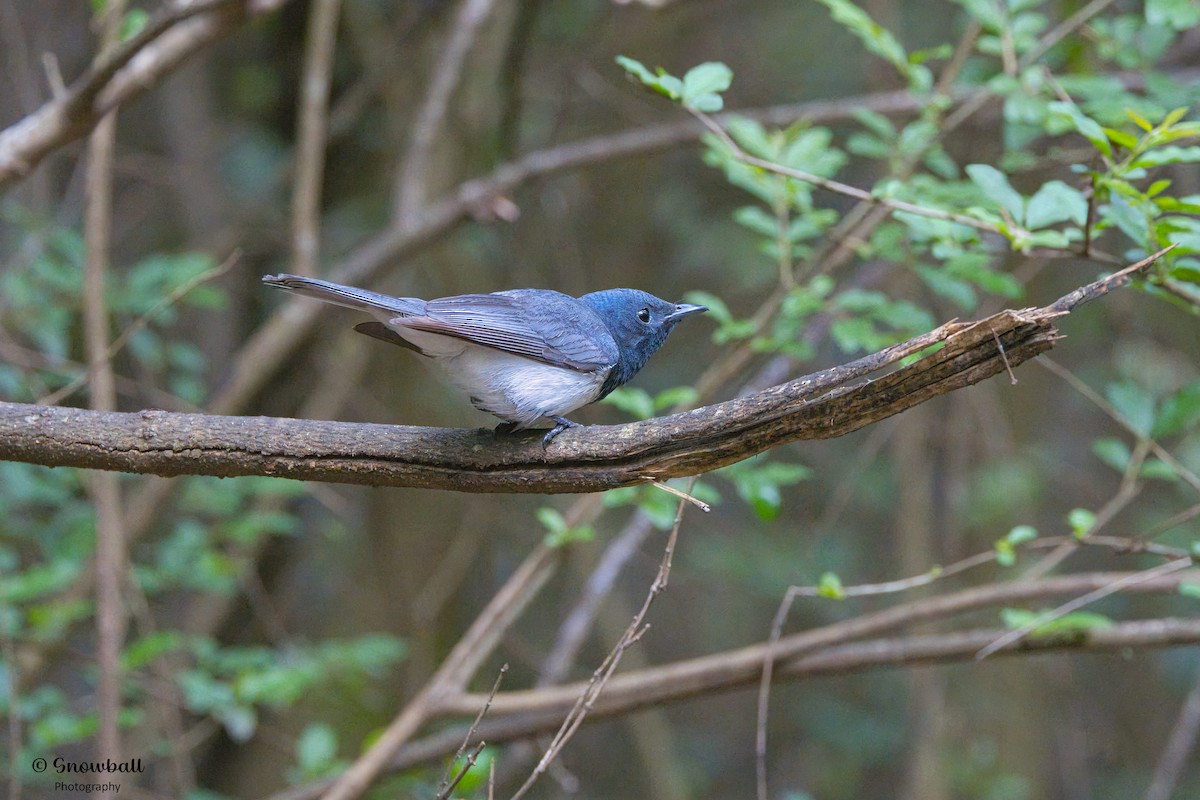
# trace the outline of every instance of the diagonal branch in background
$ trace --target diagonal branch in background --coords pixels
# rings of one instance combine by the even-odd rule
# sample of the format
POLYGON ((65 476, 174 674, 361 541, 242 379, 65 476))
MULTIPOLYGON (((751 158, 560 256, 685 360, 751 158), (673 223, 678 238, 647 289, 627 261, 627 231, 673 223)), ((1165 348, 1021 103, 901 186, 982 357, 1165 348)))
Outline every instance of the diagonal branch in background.
POLYGON ((229 417, 150 411, 123 414, 0 402, 0 458, 6 460, 162 475, 204 474, 225 477, 255 475, 369 485, 451 489, 460 491, 551 493, 600 491, 657 479, 702 474, 791 441, 837 437, 894 415, 931 398, 970 385, 1018 365, 1051 348, 1059 337, 1054 322, 1077 306, 1124 285, 1165 251, 1077 290, 1046 307, 1004 311, 973 323, 953 322, 864 358, 743 397, 679 414, 621 426, 590 426, 560 437, 545 453, 537 435, 494 438, 489 431, 431 428, 254 417, 229 417), (936 345, 941 349, 872 380, 862 379, 936 345))
POLYGON ((51 98, 37 110, 0 132, 0 186, 23 177, 57 148, 86 134, 109 112, 143 94, 190 56, 237 29, 249 21, 277 9, 289 0, 175 0, 152 15, 140 32, 96 62, 63 92, 51 98))

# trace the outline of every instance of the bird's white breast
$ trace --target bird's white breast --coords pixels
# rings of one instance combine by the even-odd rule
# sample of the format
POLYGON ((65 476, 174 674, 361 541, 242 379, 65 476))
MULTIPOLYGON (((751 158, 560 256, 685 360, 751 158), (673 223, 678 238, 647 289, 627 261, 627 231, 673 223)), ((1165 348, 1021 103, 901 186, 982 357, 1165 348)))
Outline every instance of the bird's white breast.
POLYGON ((393 327, 401 336, 421 349, 446 375, 449 380, 469 395, 472 403, 478 408, 526 428, 547 417, 563 416, 595 399, 605 379, 606 372, 588 373, 550 365, 443 335, 393 327))

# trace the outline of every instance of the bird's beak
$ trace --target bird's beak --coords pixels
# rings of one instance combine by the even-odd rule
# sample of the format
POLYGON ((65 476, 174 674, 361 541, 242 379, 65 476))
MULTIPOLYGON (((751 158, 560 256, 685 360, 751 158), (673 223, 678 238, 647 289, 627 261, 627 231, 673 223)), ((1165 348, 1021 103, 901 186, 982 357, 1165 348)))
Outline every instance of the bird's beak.
POLYGON ((682 303, 675 305, 674 311, 666 316, 665 321, 675 321, 691 314, 706 312, 708 309, 706 306, 682 303))

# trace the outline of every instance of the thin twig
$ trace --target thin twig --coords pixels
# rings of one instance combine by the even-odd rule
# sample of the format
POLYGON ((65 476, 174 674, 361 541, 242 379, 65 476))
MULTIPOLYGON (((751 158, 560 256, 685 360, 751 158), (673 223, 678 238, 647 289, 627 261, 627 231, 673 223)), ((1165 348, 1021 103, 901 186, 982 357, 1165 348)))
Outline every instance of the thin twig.
POLYGON ((493 700, 509 667, 506 663, 501 666, 499 671, 486 701, 479 711, 464 737, 462 744, 454 755, 444 774, 436 796, 436 800, 445 800, 465 775, 470 766, 474 765, 475 759, 484 746, 484 741, 479 742, 473 755, 469 758, 467 763, 451 783, 449 772, 452 767, 462 756, 470 741, 490 707, 493 700))
POLYGON ((1164 747, 1153 776, 1144 796, 1144 800, 1170 800, 1179 781, 1188 766, 1190 752, 1195 748, 1197 740, 1200 735, 1200 672, 1196 678, 1164 747))
POLYGON ((659 569, 641 608, 614 647, 593 674, 590 682, 562 723, 542 757, 526 780, 513 796, 511 800, 518 800, 523 797, 575 734, 614 673, 626 649, 638 641, 650 627, 643 622, 655 599, 668 585, 673 555, 687 501, 684 495, 678 504, 675 519, 665 547, 659 569))
MULTIPOLYGON (((484 660, 494 651, 503 636, 524 609, 537 595, 558 566, 564 548, 554 548, 543 544, 536 548, 492 597, 429 680, 368 749, 333 782, 324 796, 326 800, 349 800, 360 796, 400 749, 436 711, 437 705, 449 694, 460 693, 484 660)), ((601 509, 601 495, 592 495, 578 502, 567 515, 568 526, 579 526, 601 509)))
MULTIPOLYGON (((1070 371, 1047 356, 1036 358, 1036 362, 1065 381, 1094 404, 1107 415, 1135 436, 1143 436, 1134 425, 1119 412, 1105 399, 1070 371)), ((1161 460, 1169 465, 1177 475, 1197 491, 1200 492, 1200 475, 1198 475, 1177 459, 1165 448, 1151 439, 1150 444, 1151 452, 1161 460)))
POLYGON ((342 0, 316 0, 310 5, 301 88, 295 164, 295 177, 292 204, 292 270, 299 275, 316 276, 320 247, 320 215, 325 156, 330 85, 338 20, 342 0))
POLYGON ((756 774, 756 795, 759 800, 768 800, 767 768, 766 764, 767 752, 767 731, 770 691, 775 661, 774 650, 781 636, 784 623, 792 605, 799 592, 794 585, 787 590, 774 616, 763 656, 762 674, 759 683, 756 712, 755 754, 756 774))
POLYGON ((0 647, 7 667, 4 671, 9 710, 7 714, 7 736, 9 752, 9 797, 13 800, 21 800, 23 786, 22 741, 21 715, 18 710, 21 706, 19 677, 21 669, 12 637, 6 627, 0 634, 0 647))
POLYGON ((952 222, 990 233, 999 233, 999 228, 992 223, 973 217, 883 196, 877 196, 866 190, 812 173, 783 165, 748 154, 737 143, 711 116, 688 106, 688 111, 705 125, 728 149, 733 158, 741 162, 778 175, 802 181, 833 192, 857 199, 865 203, 935 219, 952 222))
POLYGON ((611 539, 584 584, 579 599, 560 625, 554 642, 539 671, 538 686, 548 686, 560 683, 567 675, 593 625, 602 601, 611 591, 624 566, 635 554, 642 543, 655 529, 651 519, 640 509, 634 512, 622 531, 611 539))
MULTIPOLYGON (((87 486, 95 507, 96 560, 96 657, 98 664, 97 694, 98 726, 95 752, 100 759, 121 760, 121 735, 119 721, 121 706, 121 651, 127 625, 121 590, 126 575, 122 502, 117 476, 109 473, 92 474, 87 486)), ((106 356, 109 348, 109 319, 104 288, 109 267, 112 229, 113 167, 116 136, 116 114, 109 114, 102 119, 88 140, 84 227, 85 251, 83 309, 86 347, 90 364, 94 365, 89 407, 98 411, 113 411, 116 406, 115 378, 111 362, 106 356)), ((104 8, 100 62, 117 49, 125 6, 124 0, 115 0, 104 8)), ((101 796, 114 798, 117 792, 106 789, 101 796)))
POLYGON ((682 491, 654 478, 647 476, 642 476, 642 479, 651 485, 690 503, 705 513, 711 512, 711 506, 687 493, 682 491))
POLYGON ((1011 385, 1016 385, 1018 381, 1009 362, 1002 343, 995 331, 991 331, 999 353, 1009 376, 1011 385))
POLYGON ((397 178, 393 212, 395 223, 403 230, 414 230, 427 200, 427 183, 432 152, 442 130, 451 98, 460 81, 466 58, 482 24, 492 12, 496 0, 461 0, 447 41, 433 69, 432 76, 428 91, 414 123, 411 142, 403 158, 397 178))
POLYGON ((1072 600, 1044 613, 1038 615, 1024 624, 999 637, 976 653, 975 660, 982 660, 999 650, 1019 641, 1040 627, 1088 605, 1118 592, 1130 586, 1192 567, 1194 563, 1189 556, 1167 562, 1150 569, 1129 575, 1072 600))

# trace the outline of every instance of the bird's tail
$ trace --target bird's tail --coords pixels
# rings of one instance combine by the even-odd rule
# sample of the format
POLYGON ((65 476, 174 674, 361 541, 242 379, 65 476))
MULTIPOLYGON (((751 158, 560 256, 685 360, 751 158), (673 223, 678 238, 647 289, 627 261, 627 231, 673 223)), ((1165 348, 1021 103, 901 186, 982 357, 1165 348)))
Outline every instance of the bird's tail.
POLYGON ((414 298, 400 298, 318 279, 290 274, 264 275, 262 281, 266 284, 300 295, 347 307, 365 311, 377 315, 381 310, 391 316, 401 316, 418 315, 423 313, 424 302, 414 298))

